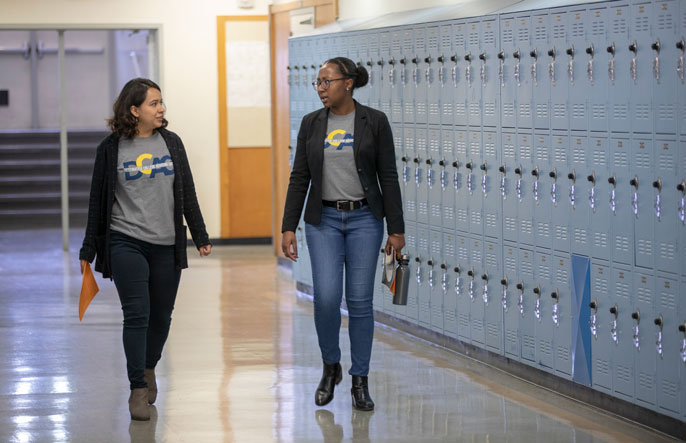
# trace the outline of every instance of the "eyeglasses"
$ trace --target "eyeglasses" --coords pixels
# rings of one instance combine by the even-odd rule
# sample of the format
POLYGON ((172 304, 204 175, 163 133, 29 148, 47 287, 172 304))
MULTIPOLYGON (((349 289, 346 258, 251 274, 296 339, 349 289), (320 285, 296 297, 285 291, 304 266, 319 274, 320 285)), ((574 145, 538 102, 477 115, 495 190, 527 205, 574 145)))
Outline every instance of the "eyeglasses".
POLYGON ((315 80, 312 83, 313 88, 317 91, 320 86, 323 90, 327 90, 329 87, 331 82, 339 80, 345 80, 348 78, 344 77, 343 78, 329 79, 324 80, 320 81, 315 80))

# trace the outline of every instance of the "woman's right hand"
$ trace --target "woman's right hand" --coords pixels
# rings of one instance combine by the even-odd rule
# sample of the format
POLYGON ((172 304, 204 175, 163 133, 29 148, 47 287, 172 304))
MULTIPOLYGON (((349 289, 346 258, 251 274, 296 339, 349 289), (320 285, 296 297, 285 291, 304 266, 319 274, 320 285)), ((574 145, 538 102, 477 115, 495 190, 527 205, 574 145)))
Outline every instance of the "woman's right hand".
POLYGON ((297 242, 295 234, 293 231, 284 231, 282 235, 282 239, 281 244, 282 251, 287 258, 293 261, 297 261, 298 255, 297 246, 297 242))
POLYGON ((80 266, 81 274, 83 275, 85 268, 88 263, 86 260, 80 260, 80 266))

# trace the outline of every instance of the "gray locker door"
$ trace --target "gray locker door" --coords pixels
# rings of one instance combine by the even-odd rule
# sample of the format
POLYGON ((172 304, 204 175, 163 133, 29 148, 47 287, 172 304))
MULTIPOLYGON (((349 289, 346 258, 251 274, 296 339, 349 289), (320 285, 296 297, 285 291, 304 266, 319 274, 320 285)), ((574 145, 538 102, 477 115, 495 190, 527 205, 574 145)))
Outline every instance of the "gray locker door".
POLYGON ((468 25, 463 22, 458 22, 453 25, 453 48, 455 59, 451 60, 453 63, 451 74, 453 85, 455 89, 454 100, 454 123, 458 126, 464 126, 468 125, 467 101, 467 93, 468 89, 467 85, 466 70, 467 63, 464 58, 467 53, 467 41, 466 37, 468 25))
POLYGON ((673 214, 681 200, 676 188, 678 183, 677 168, 679 156, 678 149, 678 143, 672 139, 659 139, 655 141, 654 163, 656 172, 653 184, 653 190, 655 238, 655 268, 660 271, 678 274, 680 261, 678 254, 679 239, 674 237, 678 230, 677 218, 673 214))
POLYGON ((534 255, 535 259, 536 272, 535 277, 536 284, 540 286, 540 294, 534 294, 533 300, 534 316, 536 320, 536 341, 537 361, 542 369, 551 370, 554 368, 554 357, 553 352, 554 348, 553 337, 554 339, 553 323, 551 317, 553 304, 550 295, 553 291, 553 276, 552 272, 554 264, 554 260, 553 256, 547 253, 542 253, 537 251, 534 255))
POLYGON ((417 170, 418 163, 413 160, 418 157, 415 148, 415 132, 413 124, 407 124, 403 126, 404 136, 405 157, 409 170, 409 182, 405 189, 405 194, 404 217, 406 221, 417 221, 417 180, 422 179, 416 175, 422 172, 417 170))
POLYGON ((442 153, 441 162, 444 164, 439 164, 439 182, 441 190, 441 199, 442 219, 441 224, 444 229, 455 230, 455 189, 453 181, 453 176, 456 169, 452 164, 455 160, 454 143, 454 133, 452 129, 446 129, 442 131, 441 146, 442 153))
POLYGON ((545 133, 534 135, 534 150, 535 166, 532 172, 538 174, 538 183, 536 183, 536 176, 531 175, 532 185, 532 193, 534 200, 534 224, 535 230, 534 234, 536 246, 548 249, 552 249, 552 202, 550 192, 550 187, 553 180, 549 175, 549 171, 551 171, 551 149, 550 136, 545 133))
POLYGON ((636 292, 635 307, 639 310, 642 321, 639 337, 639 349, 635 350, 636 386, 636 399, 638 404, 651 408, 656 404, 656 363, 657 359, 656 352, 657 327, 652 323, 656 317, 655 309, 656 299, 654 278, 651 274, 634 272, 634 285, 636 292))
POLYGON ((485 313, 484 304, 481 298, 482 294, 484 281, 481 278, 484 271, 484 242, 479 238, 472 238, 468 240, 470 257, 469 270, 474 275, 468 276, 468 290, 467 288, 468 297, 471 303, 470 312, 470 316, 472 328, 471 334, 472 342, 483 348, 486 342, 485 319, 485 313), (472 284, 470 291, 469 284, 472 284))
POLYGON ((441 58, 436 66, 438 83, 440 90, 440 123, 447 126, 452 126, 454 123, 454 85, 451 76, 454 63, 450 58, 455 54, 452 45, 452 24, 445 24, 440 26, 440 40, 439 57, 441 58))
POLYGON ((514 172, 518 165, 516 157, 516 141, 517 135, 513 132, 503 132, 501 136, 502 138, 502 145, 503 159, 502 163, 503 171, 499 170, 498 175, 500 194, 502 200, 503 216, 503 240, 516 242, 518 238, 518 233, 519 229, 518 224, 517 214, 519 203, 515 188, 518 176, 514 172))
POLYGON ((592 357, 592 388, 608 393, 612 393, 612 372, 611 359, 616 347, 611 335, 612 323, 614 316, 610 311, 614 304, 608 295, 609 281, 611 277, 610 269, 606 265, 592 262, 591 267, 591 304, 595 303, 596 309, 591 305, 591 327, 593 327, 594 314, 596 315, 595 322, 597 326, 597 334, 593 335, 591 351, 592 357))
POLYGON ((533 182, 531 172, 534 168, 533 163, 532 151, 533 145, 533 138, 531 134, 519 132, 517 136, 518 145, 517 150, 518 163, 515 169, 515 181, 520 177, 516 170, 521 167, 521 189, 518 208, 518 216, 519 242, 528 245, 534 245, 535 243, 533 228, 534 203, 533 192, 533 182))
POLYGON ((443 321, 444 333, 449 336, 455 338, 457 337, 457 293, 455 287, 457 281, 456 276, 458 275, 455 271, 457 266, 456 247, 456 238, 454 233, 447 230, 443 232, 443 259, 441 265, 441 288, 443 296, 443 321))
POLYGON ((379 54, 376 63, 378 67, 378 77, 375 82, 378 88, 379 100, 379 108, 387 117, 389 121, 392 121, 391 102, 391 94, 392 86, 389 77, 389 70, 395 66, 389 63, 391 59, 391 32, 384 31, 379 33, 379 54))
POLYGON ((507 243, 503 249, 504 274, 503 279, 507 285, 502 285, 498 288, 501 292, 504 321, 504 351, 506 356, 519 361, 521 357, 521 341, 520 337, 519 326, 521 315, 519 307, 519 298, 523 291, 516 286, 521 283, 519 262, 519 252, 515 244, 507 243))
POLYGON ((481 175, 480 165, 483 163, 482 158, 482 134, 480 129, 473 128, 469 132, 469 137, 468 160, 465 165, 466 182, 466 187, 469 198, 469 233, 480 236, 484 233, 483 218, 483 194, 481 188, 481 175))
POLYGON ((610 20, 610 27, 608 31, 608 41, 605 50, 608 55, 608 63, 607 67, 608 85, 609 129, 614 133, 625 133, 630 132, 630 121, 629 106, 630 92, 633 82, 630 72, 631 61, 633 54, 628 50, 629 34, 630 9, 627 3, 619 3, 610 6, 608 15, 610 20))
MULTIPOLYGON (((467 343, 471 343, 471 318, 470 313, 472 303, 469 296, 470 281, 473 279, 467 274, 470 269, 469 251, 470 247, 468 238, 458 234, 456 238, 457 268, 460 267, 460 293, 457 297, 458 335, 459 339, 467 343)), ((472 291, 474 290, 472 283, 472 291)))
POLYGON ((523 249, 519 249, 519 269, 520 281, 523 285, 523 302, 520 311, 519 328, 521 340, 521 356, 523 361, 527 361, 532 363, 537 362, 536 353, 536 327, 537 321, 535 316, 536 298, 536 294, 532 291, 536 286, 536 282, 534 276, 534 255, 531 250, 523 249))
MULTIPOLYGON (((628 265, 633 265, 634 259, 634 240, 633 242, 635 216, 632 209, 631 201, 633 193, 630 181, 633 177, 631 173, 631 164, 630 143, 628 139, 622 138, 613 138, 610 142, 610 173, 608 179, 612 179, 616 185, 608 183, 608 203, 611 220, 611 238, 612 258, 613 262, 628 265), (614 206, 612 199, 614 190, 614 206)), ((599 204, 603 204, 602 196, 599 204)))
MULTIPOLYGON (((633 297, 634 292, 631 268, 614 266, 612 270, 612 288, 609 299, 612 305, 617 304, 619 312, 621 316, 618 322, 618 340, 614 350, 612 363, 613 371, 613 391, 615 396, 633 402, 635 394, 634 356, 635 352, 633 336, 636 322, 631 316, 636 312, 633 303, 633 297)), ((640 321, 638 325, 639 329, 648 327, 652 319, 639 317, 639 313, 635 314, 640 321)))
POLYGON ((441 134, 440 127, 430 127, 428 131, 428 140, 429 150, 428 157, 426 161, 426 173, 428 192, 428 206, 429 218, 428 223, 434 228, 442 228, 442 222, 441 198, 443 193, 441 185, 441 178, 440 176, 442 168, 440 162, 442 158, 441 149, 441 134))
MULTIPOLYGON (((533 50, 531 40, 531 18, 528 14, 523 16, 517 16, 516 21, 517 29, 516 44, 517 48, 520 52, 519 65, 517 76, 519 78, 517 88, 517 126, 519 129, 526 128, 533 128, 532 103, 533 84, 531 76, 532 58, 530 54, 533 50)), ((517 64, 517 60, 515 60, 515 65, 517 64)))
POLYGON ((380 33, 377 31, 370 31, 368 34, 368 56, 365 62, 365 67, 369 74, 369 78, 367 87, 369 88, 369 106, 375 109, 381 109, 380 102, 381 95, 380 95, 382 79, 381 78, 381 65, 377 64, 380 59, 380 33))
POLYGON ((517 84, 514 74, 514 66, 517 61, 513 56, 516 50, 515 37, 516 27, 515 18, 512 16, 501 17, 499 26, 501 51, 498 55, 499 62, 498 79, 500 84, 501 104, 501 126, 504 128, 516 128, 515 106, 516 102, 517 84))
POLYGON ((653 10, 652 14, 653 18, 652 29, 653 38, 652 57, 658 59, 654 61, 653 74, 654 132, 660 134, 677 134, 677 109, 678 105, 677 86, 677 67, 679 58, 683 53, 675 47, 676 42, 685 36, 680 35, 680 27, 678 22, 679 12, 679 1, 673 0, 655 2, 652 6, 653 10))
POLYGON ((428 227, 417 224, 418 253, 420 270, 418 274, 418 294, 417 298, 418 306, 418 324, 428 327, 430 323, 430 295, 429 274, 430 266, 429 264, 432 260, 432 253, 430 249, 430 232, 428 227))
POLYGON ((427 45, 427 30, 425 25, 418 25, 414 30, 414 54, 411 60, 412 78, 412 82, 415 89, 415 122, 424 124, 428 123, 427 99, 428 85, 427 80, 424 75, 426 63, 423 62, 428 50, 427 45))
POLYGON ((550 180, 549 190, 551 199, 552 211, 551 221, 552 225, 553 247, 556 251, 565 252, 570 252, 570 238, 569 229, 570 217, 572 210, 569 198, 570 181, 567 174, 571 171, 569 164, 569 137, 564 133, 560 134, 553 134, 551 142, 552 169, 547 173, 550 180))
MULTIPOLYGON (((370 39, 373 32, 371 31, 361 31, 354 34, 356 36, 352 41, 354 46, 350 47, 351 55, 357 55, 354 57, 349 57, 360 66, 364 67, 370 73, 370 66, 366 63, 370 63, 369 47, 370 39)), ((370 106, 371 89, 368 83, 365 87, 356 90, 355 95, 355 99, 362 104, 370 106)))
POLYGON ((586 66, 586 76, 591 88, 586 92, 588 99, 589 131, 607 132, 609 127, 608 122, 608 62, 610 54, 606 51, 608 35, 607 25, 608 21, 608 10, 605 6, 597 8, 590 6, 587 15, 590 25, 587 30, 588 43, 582 58, 586 66))
POLYGON ((428 199, 427 173, 428 167, 425 161, 429 158, 428 151, 428 132, 426 128, 417 126, 415 129, 416 153, 415 160, 415 180, 417 187, 417 223, 429 224, 428 199))
POLYGON ((551 48, 549 18, 547 11, 544 11, 540 14, 534 15, 532 19, 533 33, 533 48, 535 57, 531 57, 532 69, 531 73, 533 85, 533 105, 534 129, 550 129, 550 113, 549 108, 550 104, 551 82, 549 66, 550 60, 548 52, 551 48))
MULTIPOLYGON (((395 123, 403 123, 403 112, 404 108, 403 104, 405 85, 404 81, 406 77, 401 73, 405 72, 406 68, 401 62, 404 56, 404 48, 403 31, 398 28, 391 30, 391 60, 388 64, 388 81, 391 86, 391 121, 395 123)), ((408 123, 414 122, 409 119, 408 123)))
POLYGON ((653 205, 654 201, 654 191, 652 185, 654 179, 653 164, 653 140, 633 138, 632 143, 632 164, 634 173, 638 180, 638 214, 635 220, 635 265, 641 267, 649 269, 653 267, 654 253, 654 223, 655 217, 653 205))
POLYGON ((468 123, 470 126, 479 127, 482 125, 482 90, 480 76, 480 64, 479 55, 481 52, 481 31, 482 23, 478 20, 467 22, 467 52, 464 58, 465 64, 465 76, 467 84, 467 101, 468 123))
POLYGON ((403 201, 403 207, 405 207, 405 188, 409 179, 409 171, 406 167, 407 163, 407 158, 405 157, 404 138, 404 134, 402 124, 391 123, 395 153, 396 166, 401 192, 401 197, 403 201))
POLYGON ((414 33, 411 28, 407 27, 402 29, 402 56, 400 59, 400 82, 402 87, 403 121, 406 123, 416 123, 415 112, 415 95, 417 87, 413 80, 413 76, 416 65, 412 63, 413 58, 416 58, 414 42, 414 33))
POLYGON ((630 108, 631 130, 635 133, 645 133, 650 134, 653 130, 652 96, 654 79, 653 74, 653 64, 654 52, 650 46, 653 42, 650 30, 652 19, 652 7, 650 2, 638 3, 631 6, 631 20, 629 30, 629 40, 632 44, 636 40, 636 55, 630 53, 631 57, 635 59, 635 71, 632 67, 630 91, 630 108))
POLYGON ((587 98, 591 90, 591 84, 586 73, 586 64, 587 58, 584 53, 588 45, 586 30, 589 18, 587 12, 584 8, 573 7, 568 10, 567 16, 569 23, 569 39, 570 49, 573 45, 574 52, 573 59, 569 62, 573 64, 570 70, 569 106, 570 120, 570 129, 583 131, 588 129, 588 125, 587 98))
MULTIPOLYGON (((680 264, 679 268, 681 276, 686 276, 686 139, 682 139, 679 145, 679 165, 677 180, 682 189, 680 192, 677 188, 677 197, 678 205, 676 213, 679 236, 677 241, 679 241, 680 264)), ((666 216, 670 216, 668 209, 666 216)))
POLYGON ((679 388, 679 369, 685 365, 681 360, 680 352, 680 344, 678 327, 679 323, 678 312, 679 304, 679 281, 671 279, 657 277, 656 281, 657 303, 657 312, 656 319, 661 317, 662 329, 661 356, 658 351, 657 365, 658 411, 676 418, 680 418, 681 412, 680 397, 684 395, 679 388))
MULTIPOLYGON (((429 232, 430 238, 430 254, 431 260, 428 264, 428 276, 427 280, 429 288, 429 322, 428 326, 434 331, 440 334, 444 334, 443 310, 444 312, 444 292, 442 286, 442 281, 443 269, 440 267, 443 262, 443 234, 441 230, 432 230, 429 232)), ((420 322, 423 317, 420 310, 420 322)))
POLYGON ((424 83, 426 87, 428 114, 428 123, 434 125, 441 125, 441 105, 443 89, 439 77, 439 70, 442 66, 438 59, 441 55, 440 42, 441 35, 439 26, 428 26, 426 30, 427 40, 427 49, 423 56, 422 74, 424 78, 424 83))
POLYGON ((468 131, 459 129, 454 131, 455 137, 455 160, 457 163, 457 168, 455 168, 453 179, 453 186, 456 190, 455 195, 455 207, 456 231, 469 232, 469 202, 470 196, 467 187, 467 177, 469 170, 465 167, 469 160, 467 153, 468 137, 468 131))
POLYGON ((406 307, 396 310, 397 314, 401 314, 401 311, 404 311, 404 317, 412 323, 417 323, 418 315, 418 302, 419 284, 418 280, 421 280, 421 267, 417 259, 421 260, 426 258, 420 256, 418 245, 417 228, 416 223, 406 221, 405 224, 407 252, 409 256, 409 262, 410 276, 408 290, 408 299, 406 307))
MULTIPOLYGON (((575 347, 572 341, 574 336, 573 332, 579 321, 572 311, 572 286, 570 276, 572 267, 569 255, 553 256, 554 266, 554 280, 550 293, 542 295, 548 297, 551 304, 550 315, 545 321, 552 321, 555 347, 555 368, 556 374, 569 379, 572 377, 573 357, 575 347)), ((576 352, 583 352, 580 348, 576 352)))
POLYGON ((588 197, 590 188, 590 183, 586 180, 591 171, 586 162, 586 152, 590 151, 588 147, 588 139, 584 136, 572 136, 570 139, 571 163, 572 168, 576 176, 575 189, 575 205, 572 211, 570 224, 572 244, 572 252, 579 255, 590 256, 591 252, 592 239, 589 225, 590 221, 590 210, 588 197))
POLYGON ((500 281, 503 275, 502 253, 503 249, 502 244, 498 241, 484 241, 484 272, 481 276, 481 296, 485 312, 486 346, 488 350, 503 355, 503 351, 504 332, 502 328, 504 320, 502 302, 499 289, 501 288, 500 281))
MULTIPOLYGON (((610 184, 608 180, 609 175, 608 170, 609 141, 605 135, 601 137, 591 137, 589 141, 591 150, 588 164, 591 166, 589 174, 592 178, 595 173, 595 184, 592 198, 589 193, 588 198, 590 213, 590 222, 589 233, 593 235, 592 246, 592 257, 610 261, 611 253, 611 245, 609 237, 612 218, 612 213, 607 203, 608 199, 610 184)), ((588 189, 593 186, 593 182, 589 182, 586 176, 588 189)))
POLYGON ((481 51, 479 55, 479 71, 480 82, 482 86, 482 124, 486 127, 498 127, 500 124, 500 114, 499 95, 500 85, 498 75, 499 62, 497 55, 499 48, 498 35, 499 37, 498 27, 499 21, 495 18, 483 18, 481 29, 481 51))
POLYGON ((492 131, 485 131, 483 134, 483 160, 480 167, 480 186, 483 197, 484 213, 484 233, 487 237, 502 238, 502 222, 501 213, 502 199, 499 188, 499 173, 498 168, 501 163, 497 145, 499 138, 499 133, 492 131))
MULTIPOLYGON (((686 386, 686 370, 683 359, 686 358, 684 355, 686 352, 686 334, 683 330, 678 335, 680 344, 679 346, 679 350, 681 354, 682 362, 680 366, 680 384, 682 391, 686 386)), ((679 308, 678 313, 679 311, 678 321, 680 325, 686 325, 686 303, 680 298, 679 308)), ((686 396, 681 394, 681 402, 682 420, 686 420, 686 396)), ((681 281, 681 287, 680 289, 682 295, 685 289, 686 291, 686 279, 681 281)))
POLYGON ((682 46, 681 54, 677 54, 680 70, 678 74, 677 84, 678 86, 678 121, 679 131, 682 135, 686 135, 686 67, 684 59, 686 58, 685 49, 686 51, 686 7, 682 3, 680 6, 680 15, 681 31, 677 42, 682 46), (684 42, 679 41, 680 37, 684 42))
POLYGON ((563 10, 553 10, 550 12, 551 34, 551 40, 554 57, 551 61, 553 78, 551 81, 551 129, 564 130, 569 129, 568 101, 570 82, 570 77, 568 73, 568 67, 571 57, 565 52, 570 48, 568 40, 568 32, 567 13, 563 10))

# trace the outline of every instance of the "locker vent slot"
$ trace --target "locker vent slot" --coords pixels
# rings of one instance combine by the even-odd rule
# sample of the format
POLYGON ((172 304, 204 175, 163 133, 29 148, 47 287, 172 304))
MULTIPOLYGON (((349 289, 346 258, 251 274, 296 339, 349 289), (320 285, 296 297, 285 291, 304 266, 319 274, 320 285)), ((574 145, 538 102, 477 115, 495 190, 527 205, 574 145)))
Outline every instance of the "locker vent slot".
POLYGON ((629 285, 625 283, 621 282, 617 282, 615 286, 615 295, 619 297, 622 297, 628 300, 630 295, 629 292, 629 285))
POLYGON ((613 109, 613 117, 614 119, 623 120, 627 119, 628 113, 628 105, 624 104, 614 104, 613 109))
POLYGON ((520 263, 522 275, 529 278, 533 278, 533 265, 529 262, 524 261, 520 263))
POLYGON ((532 225, 532 220, 522 219, 520 222, 520 227, 521 231, 523 234, 532 235, 533 226, 532 225))
POLYGON ((650 306, 652 306, 652 291, 648 288, 643 287, 639 287, 637 293, 637 300, 642 303, 644 303, 650 306))
POLYGON ((616 167, 623 168, 627 168, 629 165, 628 160, 628 156, 627 152, 615 152, 614 155, 614 166, 616 167))
POLYGON ((487 253, 486 255, 486 259, 485 261, 487 266, 492 268, 493 269, 497 269, 498 265, 499 262, 496 254, 492 253, 487 253))
POLYGON ((452 120, 452 111, 453 111, 452 107, 452 103, 448 102, 444 102, 443 104, 442 102, 442 112, 447 119, 444 119, 444 124, 447 123, 451 123, 450 120, 452 120))
POLYGON ((568 272, 566 269, 558 268, 556 271, 556 280, 558 285, 566 285, 568 282, 568 272))
POLYGON ((445 135, 444 134, 443 142, 442 142, 444 154, 444 156, 448 154, 448 153, 452 153, 453 149, 453 144, 451 139, 450 138, 451 134, 449 133, 445 135))
POLYGON ((622 381, 626 383, 630 383, 632 382, 631 377, 631 371, 628 367, 621 365, 618 364, 616 367, 617 378, 622 381))
POLYGON ((593 36, 604 37, 605 37, 605 21, 595 20, 592 23, 591 28, 591 32, 593 36))
POLYGON ((668 243, 660 242, 660 257, 665 260, 674 261, 676 256, 676 246, 672 243, 668 243))
POLYGON ((396 101, 394 101, 391 106, 392 106, 392 111, 394 115, 400 114, 402 111, 402 106, 400 102, 396 101))
POLYGON ((519 105, 519 116, 523 118, 527 118, 531 117, 531 105, 527 103, 523 103, 519 105))
POLYGON ((539 119, 540 118, 544 119, 548 117, 548 108, 547 103, 545 104, 537 104, 536 107, 536 115, 539 119))
POLYGON ((455 103, 455 115, 464 117, 466 114, 466 107, 465 103, 455 103))
POLYGON ((505 217, 504 222, 505 230, 508 231, 512 232, 516 232, 516 221, 514 217, 505 217))
POLYGON ((634 30, 637 32, 649 32, 650 28, 650 21, 648 16, 646 15, 636 15, 635 17, 634 26, 634 30))
POLYGON ((652 242, 649 240, 643 239, 639 239, 637 243, 638 243, 637 247, 638 251, 639 254, 648 256, 652 256, 653 253, 652 248, 652 242))
POLYGON ((441 208, 440 204, 435 204, 435 203, 430 205, 430 211, 431 217, 441 218, 441 208))
POLYGON ((381 107, 382 112, 388 116, 389 116, 391 111, 390 108, 390 104, 387 102, 382 102, 380 107, 381 107))
POLYGON ((625 16, 617 16, 615 13, 613 16, 614 18, 612 22, 613 35, 614 34, 626 34, 627 30, 627 22, 626 18, 623 17, 625 16))
POLYGON ((651 158, 650 154, 643 152, 639 152, 635 154, 635 166, 638 168, 643 168, 650 169, 651 167, 651 158))
POLYGON ((531 159, 531 147, 526 145, 520 145, 519 148, 519 156, 522 161, 531 159))
POLYGON ((482 223, 482 219, 481 212, 479 211, 474 211, 470 213, 471 217, 471 222, 473 226, 480 226, 482 223))
POLYGON ((503 156, 506 158, 510 158, 514 159, 515 155, 515 149, 514 144, 510 143, 503 143, 503 156))
POLYGON ((484 115, 490 117, 495 116, 495 103, 493 102, 484 102, 484 115))
POLYGON ((468 222, 467 212, 466 209, 457 209, 456 214, 456 220, 465 227, 468 222))
POLYGON ((441 256, 441 238, 432 240, 431 245, 431 253, 434 254, 434 258, 439 259, 437 258, 441 256))
POLYGON ((418 205, 418 213, 422 215, 427 215, 428 213, 428 206, 427 202, 423 201, 420 201, 418 205))
POLYGON ((596 371, 601 374, 606 375, 610 374, 609 373, 609 363, 608 361, 601 358, 596 359, 596 371))
POLYGON ((481 116, 480 115, 481 110, 480 103, 477 103, 473 102, 471 103, 470 104, 470 115, 477 117, 481 116))
POLYGON ((520 25, 520 26, 518 30, 518 42, 522 44, 530 43, 529 42, 529 32, 528 27, 524 27, 527 25, 520 25))
POLYGON ((474 333, 478 336, 482 335, 484 331, 483 320, 475 320, 473 323, 473 329, 474 333))
POLYGON ((558 346, 557 349, 557 358, 560 360, 567 362, 570 360, 570 355, 569 348, 564 346, 558 346))
POLYGON ((425 115, 426 113, 426 103, 421 101, 418 101, 414 104, 416 105, 416 109, 417 115, 425 115))
POLYGON ((465 44, 464 34, 460 32, 456 32, 454 36, 454 42, 456 46, 456 49, 463 48, 465 44))
POLYGON ((659 107, 659 116, 660 120, 673 120, 675 117, 675 105, 671 104, 660 104, 659 107))
POLYGON ((445 252, 446 257, 453 257, 455 254, 455 247, 451 240, 450 239, 446 239, 446 243, 444 244, 445 252))
POLYGON ((547 40, 547 27, 544 25, 539 25, 535 27, 535 38, 537 41, 541 41, 546 42, 547 40))
POLYGON ((505 270, 507 274, 512 274, 512 275, 517 273, 517 262, 515 258, 513 257, 506 257, 504 261, 505 263, 505 270))
POLYGON ((530 350, 535 350, 535 340, 533 336, 526 334, 524 334, 522 342, 524 348, 526 348, 530 350))
POLYGON ((428 241, 424 235, 423 237, 420 233, 419 242, 419 248, 421 251, 425 251, 428 250, 428 241))
POLYGON ((513 41, 513 32, 511 28, 507 28, 502 30, 502 42, 505 43, 512 43, 513 41))
POLYGON ((567 226, 561 225, 556 225, 555 228, 555 238, 561 241, 567 241, 568 239, 568 230, 567 226))
POLYGON ((515 347, 518 343, 518 337, 517 330, 507 329, 506 332, 506 336, 507 342, 515 347))
POLYGON ((417 149, 422 151, 426 151, 427 146, 427 142, 425 137, 417 137, 417 142, 416 140, 417 145, 417 149))
POLYGON ((594 290, 597 294, 595 295, 600 296, 602 296, 607 294, 608 287, 608 283, 606 279, 600 277, 596 277, 594 280, 594 290))
POLYGON ((539 348, 540 352, 546 356, 552 356, 552 345, 551 341, 542 339, 540 340, 539 341, 539 348))
POLYGON ((674 156, 670 153, 661 153, 659 157, 659 163, 660 169, 667 171, 669 171, 674 163, 674 156))
POLYGON ((577 102, 577 104, 573 104, 572 109, 572 117, 576 119, 584 119, 585 117, 585 103, 578 104, 577 102))
POLYGON ((428 46, 429 50, 436 49, 438 48, 438 37, 435 32, 437 32, 434 30, 429 30, 430 33, 428 41, 428 46))
POLYGON ((430 103, 429 106, 429 114, 432 116, 438 116, 440 115, 439 108, 439 104, 437 103, 430 103))
POLYGON ((452 310, 445 310, 443 313, 446 323, 454 323, 456 320, 456 316, 454 311, 452 310))
POLYGON ((486 226, 489 228, 493 228, 493 229, 497 227, 497 214, 487 213, 485 217, 486 219, 486 226))
POLYGON ((606 117, 606 108, 605 104, 593 104, 592 109, 592 118, 595 119, 605 119, 606 117))
POLYGON ((482 254, 480 250, 474 249, 471 252, 471 259, 472 263, 480 264, 480 263, 482 259, 482 254))
POLYGON ((557 103, 553 105, 553 117, 559 119, 565 119, 566 117, 566 105, 563 103, 557 103))
POLYGON ((463 262, 466 262, 468 259, 468 252, 466 247, 464 246, 459 246, 457 255, 459 260, 463 262))
POLYGON ((430 137, 429 146, 430 152, 435 155, 438 155, 440 151, 440 147, 439 140, 437 135, 430 137))
POLYGON ((451 206, 443 206, 443 210, 444 218, 448 220, 453 220, 454 218, 454 208, 451 206))
POLYGON ((555 148, 555 162, 560 163, 566 163, 567 161, 566 149, 563 147, 559 147, 555 148))
POLYGON ((537 224, 537 233, 540 237, 545 238, 549 238, 550 234, 550 226, 548 222, 540 221, 537 224))
POLYGON ((512 103, 503 103, 503 108, 502 106, 503 111, 503 115, 506 117, 512 117, 514 114, 514 104, 512 103))
POLYGON ((642 372, 640 372, 639 379, 639 383, 640 387, 645 388, 643 389, 649 390, 653 389, 654 383, 654 378, 652 375, 642 372))
POLYGON ((538 274, 539 279, 545 280, 549 280, 550 278, 550 269, 549 265, 539 264, 538 269, 539 273, 538 274))
POLYGON ((618 251, 627 252, 629 251, 629 244, 630 246, 629 238, 625 236, 620 235, 616 235, 618 236, 615 236, 615 247, 618 251))
POLYGON ((663 30, 673 30, 674 26, 674 21, 671 13, 667 14, 668 13, 662 13, 658 15, 657 25, 658 29, 663 30))
POLYGON ((573 149, 573 163, 578 164, 584 165, 585 163, 585 149, 582 147, 578 148, 573 149))
POLYGON ((553 35, 554 39, 557 39, 566 40, 566 34, 565 25, 563 24, 559 24, 559 23, 553 25, 553 35))
POLYGON ((469 35, 469 45, 473 47, 479 47, 479 35, 478 31, 476 32, 470 32, 469 35))
POLYGON ((414 249, 416 246, 416 239, 415 235, 411 234, 408 234, 407 237, 407 245, 409 249, 414 249))
POLYGON ((458 140, 456 144, 457 148, 457 154, 462 155, 466 155, 466 143, 464 140, 460 139, 461 140, 458 140))
POLYGON ((593 153, 593 157, 594 167, 605 166, 606 162, 605 157, 605 152, 596 150, 593 153))
POLYGON ((536 157, 539 162, 548 162, 549 159, 547 147, 545 146, 538 146, 537 149, 536 157))
POLYGON ((451 47, 451 36, 449 32, 445 32, 447 33, 442 33, 441 38, 441 44, 442 48, 446 48, 446 50, 451 47))
POLYGON ((648 120, 650 115, 650 105, 646 103, 641 103, 643 104, 636 103, 634 106, 634 112, 637 120, 648 120))
POLYGON ((408 200, 406 203, 407 211, 412 213, 416 212, 416 202, 413 200, 408 200))
POLYGON ((499 341, 500 335, 500 329, 499 324, 489 323, 488 326, 488 334, 489 336, 497 341, 499 341))
POLYGON ((661 292, 660 297, 660 305, 664 310, 668 310, 672 312, 676 312, 676 298, 674 294, 665 292, 661 292))
POLYGON ((607 248, 608 241, 608 237, 607 233, 603 232, 597 232, 595 233, 594 234, 594 243, 596 247, 603 248, 603 249, 607 248))
POLYGON ((671 398, 677 399, 677 385, 676 383, 669 380, 662 379, 661 388, 663 394, 671 398))
POLYGON ((488 142, 484 143, 484 156, 489 157, 496 157, 496 150, 495 143, 493 142, 488 142))
POLYGON ((465 328, 469 328, 470 323, 469 320, 469 315, 467 314, 460 314, 459 317, 459 323, 461 327, 465 328))

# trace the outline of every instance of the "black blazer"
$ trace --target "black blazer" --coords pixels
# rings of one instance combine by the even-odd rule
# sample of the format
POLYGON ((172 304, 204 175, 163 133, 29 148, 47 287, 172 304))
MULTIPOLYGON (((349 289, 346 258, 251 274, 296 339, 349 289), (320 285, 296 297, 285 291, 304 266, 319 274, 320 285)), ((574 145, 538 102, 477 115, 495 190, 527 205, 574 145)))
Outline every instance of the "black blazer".
MULTIPOLYGON (((398 179, 392 133, 387 117, 384 113, 355 102, 354 142, 353 149, 358 175, 370 208, 375 217, 380 220, 385 216, 388 234, 404 234, 404 223, 402 209, 402 201, 398 179)), ((329 108, 323 108, 305 116, 302 121, 298 136, 295 157, 286 198, 282 227, 282 232, 295 230, 298 224, 307 192, 310 185, 304 219, 307 223, 317 225, 321 222, 322 202, 322 176, 324 156, 323 152, 328 120, 329 108)))
MULTIPOLYGON (((109 254, 110 223, 117 179, 118 143, 120 138, 113 133, 106 137, 97 148, 91 187, 86 232, 78 258, 90 262, 96 257, 95 271, 102 272, 104 278, 111 277, 109 254)), ((178 270, 188 267, 186 250, 187 242, 186 226, 182 223, 185 215, 194 242, 198 248, 210 243, 196 196, 193 179, 183 143, 176 134, 165 129, 158 129, 168 147, 175 171, 173 186, 175 238, 175 265, 178 270)))

